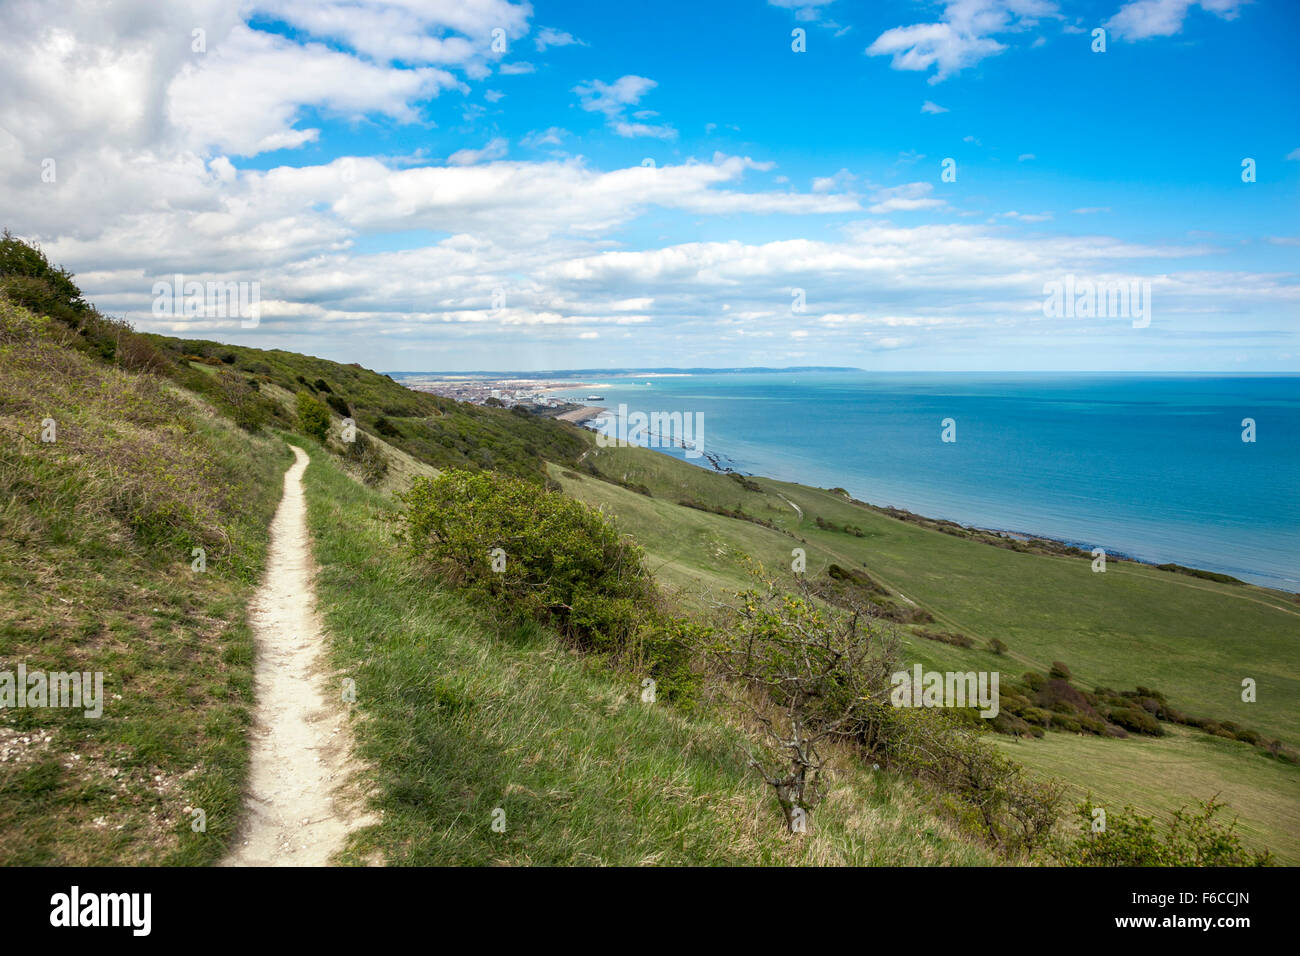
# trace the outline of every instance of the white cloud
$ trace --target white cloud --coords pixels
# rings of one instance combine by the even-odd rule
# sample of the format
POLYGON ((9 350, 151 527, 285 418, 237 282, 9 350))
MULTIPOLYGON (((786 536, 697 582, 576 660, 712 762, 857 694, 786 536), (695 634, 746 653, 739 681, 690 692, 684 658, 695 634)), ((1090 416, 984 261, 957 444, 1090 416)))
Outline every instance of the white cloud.
POLYGON ((1289 153, 1285 158, 1287 160, 1300 160, 1300 146, 1289 153))
POLYGON ((302 106, 312 106, 352 117, 378 113, 409 124, 420 118, 415 103, 435 97, 444 89, 468 89, 448 71, 431 67, 393 69, 375 65, 316 43, 304 45, 242 26, 236 27, 219 47, 183 67, 167 88, 166 115, 196 149, 214 148, 236 155, 251 155, 270 150, 296 147, 317 138, 318 130, 296 128, 296 118, 302 106))
POLYGON ((267 14, 290 24, 313 38, 332 40, 377 62, 468 67, 474 74, 479 71, 470 64, 480 64, 493 55, 490 47, 492 30, 500 28, 512 39, 526 34, 531 10, 528 3, 512 3, 507 0, 388 0, 384 2, 349 2, 345 0, 248 0, 249 11, 267 14))
POLYGON ((629 107, 637 105, 643 96, 658 85, 654 80, 635 75, 624 75, 609 85, 597 79, 578 84, 572 91, 579 96, 580 104, 585 111, 603 113, 608 127, 621 137, 648 137, 671 139, 677 136, 676 130, 667 125, 654 125, 629 121, 624 117, 629 107))
POLYGON ((508 144, 506 139, 497 137, 493 139, 480 150, 464 149, 454 152, 448 159, 449 165, 464 166, 474 165, 481 162, 494 160, 502 158, 506 155, 508 144))
POLYGON ((943 200, 931 197, 933 186, 927 182, 913 182, 902 186, 879 189, 873 195, 874 204, 869 207, 867 211, 879 215, 902 211, 916 211, 946 207, 947 203, 943 200))
POLYGON ((1181 32, 1186 17, 1191 8, 1199 6, 1203 10, 1228 20, 1235 19, 1246 0, 1134 0, 1125 5, 1113 16, 1104 23, 1105 27, 1121 39, 1135 40, 1153 37, 1171 36, 1181 32))
POLYGON ((999 214, 996 218, 1006 218, 1028 223, 1034 223, 1048 221, 1052 219, 1051 213, 1026 214, 1013 210, 999 214))
POLYGON ((820 17, 823 7, 829 6, 835 0, 768 0, 769 5, 780 8, 794 11, 798 20, 803 21, 811 21, 816 20, 820 17))
POLYGON ((585 42, 568 33, 550 28, 543 28, 535 39, 535 47, 539 53, 550 47, 562 47, 572 45, 588 46, 585 42))
POLYGON ((1023 162, 1035 160, 1036 158, 1035 154, 1029 153, 1024 153, 1019 155, 1018 160, 1019 162, 1023 162))
POLYGON ((538 148, 549 145, 558 146, 562 145, 564 137, 570 135, 567 130, 553 126, 541 131, 531 131, 521 139, 520 144, 529 148, 538 148))
POLYGON ((932 67, 936 68, 929 81, 932 85, 1008 48, 993 36, 1027 30, 1037 25, 1036 17, 1056 15, 1057 6, 1049 0, 948 0, 939 22, 894 27, 883 32, 865 51, 870 56, 890 55, 892 67, 897 70, 927 71, 932 67))
POLYGON ((931 101, 927 100, 922 104, 921 112, 929 114, 939 114, 949 112, 947 108, 938 105, 931 101))

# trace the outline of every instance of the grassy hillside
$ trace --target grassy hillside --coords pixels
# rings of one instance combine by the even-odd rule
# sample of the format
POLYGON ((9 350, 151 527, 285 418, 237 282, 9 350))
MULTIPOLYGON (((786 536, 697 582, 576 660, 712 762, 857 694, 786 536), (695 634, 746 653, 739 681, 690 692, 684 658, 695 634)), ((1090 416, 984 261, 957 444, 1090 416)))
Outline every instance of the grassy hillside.
POLYGON ((820 575, 831 562, 864 570, 904 598, 930 611, 942 626, 970 635, 981 647, 994 637, 1006 642, 1012 662, 1046 671, 1052 660, 1064 660, 1086 684, 1131 687, 1139 684, 1160 689, 1193 714, 1208 714, 1300 742, 1300 654, 1300 606, 1291 595, 1254 586, 1216 583, 1131 562, 1110 561, 1104 574, 1093 573, 1086 559, 1017 552, 898 520, 834 492, 760 478, 751 481, 761 490, 749 491, 735 480, 641 448, 594 449, 583 461, 620 480, 648 487, 653 497, 551 471, 571 493, 607 508, 661 561, 664 577, 677 583, 717 586, 745 580, 743 570, 731 557, 744 550, 775 568, 789 568, 791 547, 806 547, 809 575, 820 575), (775 525, 775 529, 676 505, 684 499, 716 508, 735 510, 775 525), (1241 678, 1258 681, 1258 702, 1241 702, 1241 678), (817 517, 841 530, 818 528, 817 517), (662 534, 664 526, 680 527, 680 533, 662 534))
POLYGON ((260 575, 270 517, 279 498, 281 473, 290 458, 283 442, 252 436, 164 378, 111 366, 81 347, 62 323, 40 318, 0 299, 0 670, 103 672, 103 716, 88 719, 80 709, 0 709, 0 864, 206 863, 220 855, 237 821, 246 757, 253 652, 244 610, 260 575), (204 809, 207 832, 195 832, 187 808, 204 809), (206 571, 194 571, 194 548, 205 549, 206 571))
MULTIPOLYGON (((994 862, 968 812, 894 771, 869 769, 854 752, 833 750, 831 789, 807 839, 786 836, 771 791, 745 763, 740 730, 709 705, 687 713, 639 700, 637 679, 536 624, 500 619, 415 563, 397 544, 391 510, 413 479, 456 466, 523 477, 523 501, 543 482, 602 509, 642 546, 674 609, 703 611, 750 582, 744 560, 752 555, 792 584, 792 549, 807 551, 807 576, 833 589, 856 588, 900 629, 905 658, 939 670, 1043 671, 1065 660, 1079 687, 1156 687, 1182 710, 1297 740, 1296 596, 1113 561, 1104 576, 1051 544, 1015 544, 874 509, 837 492, 707 471, 644 449, 600 449, 584 430, 519 411, 471 406, 409 391, 384 375, 308 356, 137 334, 86 305, 68 276, 4 238, 0 245, 0 292, 39 311, 0 301, 0 670, 101 671, 107 697, 102 718, 62 709, 0 709, 0 863, 211 863, 236 830, 247 755, 252 649, 245 609, 260 576, 269 525, 290 456, 283 437, 300 426, 299 403, 317 408, 325 445, 298 437, 314 456, 306 481, 321 604, 338 669, 356 679, 358 736, 380 822, 353 839, 347 861, 404 863, 965 864, 994 862), (1240 702, 1241 678, 1258 681, 1259 703, 1240 702), (357 443, 338 439, 345 416, 362 426, 357 443), (206 813, 206 830, 191 828, 194 807, 206 813), (496 810, 505 811, 505 831, 491 827, 496 810)), ((1150 813, 1219 795, 1240 815, 1247 840, 1299 861, 1297 768, 1244 743, 1170 725, 1166 736, 1121 740, 1052 731, 1036 741, 1001 737, 997 745, 1028 767, 1118 809, 1128 802, 1150 813)))
POLYGON ((222 855, 239 825, 252 697, 253 648, 245 610, 262 572, 268 528, 291 456, 276 426, 294 427, 297 394, 309 393, 331 406, 329 448, 300 438, 314 456, 306 479, 322 610, 332 636, 334 663, 357 680, 359 740, 381 822, 353 839, 349 862, 476 864, 510 863, 979 864, 998 862, 979 842, 937 815, 929 798, 907 778, 865 767, 848 752, 837 755, 809 838, 789 837, 769 789, 746 766, 739 732, 717 720, 640 702, 637 683, 536 625, 503 624, 421 571, 394 545, 390 494, 442 466, 490 467, 543 482, 546 459, 577 465, 591 438, 573 427, 497 409, 479 409, 409 392, 376 373, 299 356, 140 336, 72 297, 76 287, 42 279, 43 261, 17 257, 32 274, 18 297, 50 308, 42 318, 0 298, 0 669, 102 672, 106 699, 102 717, 48 708, 0 709, 0 864, 210 864, 222 855), (370 467, 333 434, 344 414, 358 418, 381 468, 370 467), (497 807, 507 814, 504 833, 490 826, 497 807))
POLYGON ((349 858, 361 862, 377 851, 391 864, 466 864, 731 864, 976 865, 994 862, 989 853, 936 817, 913 783, 892 774, 872 771, 845 754, 837 766, 834 785, 806 840, 788 836, 770 792, 745 764, 738 733, 709 720, 688 718, 661 704, 642 704, 637 683, 576 654, 543 627, 500 623, 418 572, 393 544, 389 499, 350 480, 316 448, 306 478, 311 531, 321 572, 318 587, 339 670, 357 681, 358 736, 383 821, 355 839, 349 858), (505 832, 491 826, 495 809, 505 811, 505 832))
POLYGON ((591 443, 577 427, 509 409, 464 404, 404 387, 388 377, 353 364, 342 364, 295 353, 224 345, 215 342, 146 335, 190 389, 205 393, 232 389, 253 390, 247 402, 264 401, 266 417, 285 427, 295 427, 288 398, 304 391, 327 403, 336 419, 349 414, 363 430, 428 466, 490 469, 541 480, 545 461, 573 462, 591 443))
MULTIPOLYGON (((936 670, 1046 671, 1053 660, 1067 661, 1079 686, 1156 686, 1188 713, 1226 719, 1296 742, 1300 609, 1290 595, 1252 586, 1212 582, 1128 562, 1110 562, 1106 574, 1093 574, 1087 559, 1012 551, 904 521, 848 500, 840 493, 758 478, 744 483, 643 448, 593 449, 582 463, 628 485, 644 487, 649 496, 563 467, 550 470, 567 492, 616 516, 619 527, 646 547, 651 566, 684 605, 701 607, 748 581, 740 557, 747 554, 788 575, 793 547, 806 549, 808 575, 823 578, 830 563, 862 570, 892 591, 900 608, 918 607, 934 617, 932 624, 905 627, 905 658, 936 670), (921 638, 920 630, 956 632, 973 638, 969 650, 921 638), (1259 703, 1240 701, 1240 679, 1246 675, 1259 681, 1259 703), (725 516, 700 507, 745 513, 756 522, 725 516), (987 650, 993 637, 1009 645, 1003 656, 987 650)), ((1145 812, 1158 813, 1219 794, 1240 814, 1248 842, 1273 849, 1290 862, 1300 861, 1297 822, 1300 767, 1264 756, 1253 747, 1166 723, 1167 737, 1117 740, 1050 731, 1042 740, 998 739, 1004 751, 1036 772, 1070 782, 1076 797, 1087 793, 1115 808, 1130 802, 1145 812), (1156 780, 1133 784, 1154 766, 1165 768, 1156 780)))

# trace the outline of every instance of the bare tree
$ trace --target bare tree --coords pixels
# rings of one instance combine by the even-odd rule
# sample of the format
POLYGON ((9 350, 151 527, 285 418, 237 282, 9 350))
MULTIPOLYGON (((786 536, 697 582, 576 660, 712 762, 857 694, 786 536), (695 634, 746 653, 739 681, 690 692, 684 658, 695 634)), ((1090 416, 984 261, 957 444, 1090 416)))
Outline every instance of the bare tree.
POLYGON ((895 668, 899 643, 896 633, 883 621, 869 619, 861 610, 842 611, 818 607, 804 582, 796 594, 780 592, 771 581, 761 588, 740 593, 733 619, 721 629, 711 652, 720 672, 736 684, 732 699, 748 712, 762 745, 750 751, 750 762, 775 792, 791 832, 801 832, 807 816, 822 799, 823 745, 835 739, 858 741, 870 710, 887 705, 891 674, 895 668))

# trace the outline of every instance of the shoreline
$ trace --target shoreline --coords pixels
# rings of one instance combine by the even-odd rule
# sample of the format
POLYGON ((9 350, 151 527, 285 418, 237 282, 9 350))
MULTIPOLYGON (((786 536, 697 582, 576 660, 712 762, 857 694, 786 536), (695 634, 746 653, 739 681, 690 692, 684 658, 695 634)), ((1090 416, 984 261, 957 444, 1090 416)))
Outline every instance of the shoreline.
MULTIPOLYGON (((841 488, 844 496, 850 502, 908 523, 921 524, 943 533, 953 533, 944 529, 950 528, 986 537, 975 539, 995 547, 1006 547, 1031 553, 1052 554, 1092 559, 1091 548, 1102 548, 1107 561, 1126 562, 1196 578, 1258 589, 1284 595, 1294 600, 1300 599, 1300 590, 1293 591, 1273 585, 1260 584, 1238 578, 1231 574, 1182 564, 1174 560, 1160 562, 1141 558, 1100 544, 1085 544, 1048 535, 1016 530, 991 528, 947 519, 925 516, 900 507, 875 504, 856 498, 841 488), (1036 542, 1051 546, 1034 551, 1036 542), (1013 548, 1014 544, 1025 545, 1023 549, 1013 548)), ((736 474, 744 477, 780 481, 765 475, 744 472, 718 463, 724 456, 714 453, 705 453, 701 460, 681 459, 687 463, 719 474, 736 474)), ((598 415, 593 414, 574 423, 594 431, 585 423, 598 415)), ((669 454, 664 448, 648 446, 640 446, 662 454, 669 454)), ((818 489, 824 491, 836 491, 836 489, 818 489)))
POLYGON ((568 422, 573 424, 582 425, 591 420, 599 417, 607 411, 607 407, 583 405, 579 407, 554 416, 555 420, 568 422))

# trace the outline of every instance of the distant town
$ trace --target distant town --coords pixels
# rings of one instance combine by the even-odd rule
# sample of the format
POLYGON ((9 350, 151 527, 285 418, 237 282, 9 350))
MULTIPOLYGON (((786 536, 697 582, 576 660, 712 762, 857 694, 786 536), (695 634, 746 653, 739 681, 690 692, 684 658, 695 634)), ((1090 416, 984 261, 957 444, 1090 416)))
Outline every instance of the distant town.
POLYGON ((478 405, 494 405, 506 407, 522 406, 539 413, 572 421, 580 421, 593 417, 604 408, 586 403, 603 401, 602 386, 593 383, 559 380, 517 379, 408 379, 402 383, 411 389, 478 405), (578 392, 584 393, 581 403, 561 396, 560 392, 572 396, 578 392))

